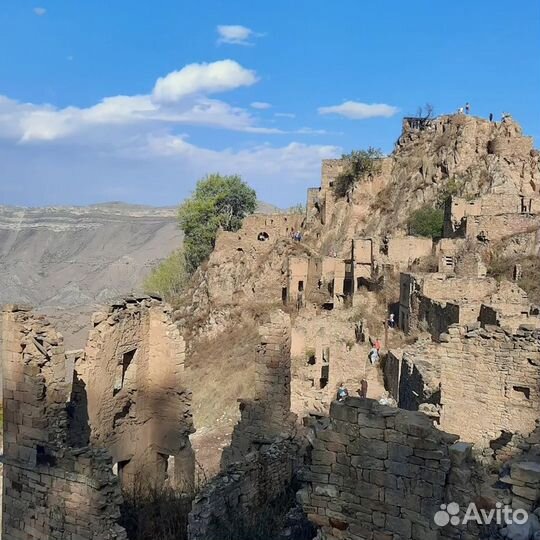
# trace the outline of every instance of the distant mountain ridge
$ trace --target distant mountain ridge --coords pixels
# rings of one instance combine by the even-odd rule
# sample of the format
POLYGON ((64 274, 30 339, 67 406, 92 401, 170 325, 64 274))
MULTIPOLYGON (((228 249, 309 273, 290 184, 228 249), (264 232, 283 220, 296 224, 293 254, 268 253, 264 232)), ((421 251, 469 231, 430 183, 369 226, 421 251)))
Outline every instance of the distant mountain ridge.
MULTIPOLYGON (((24 303, 56 315, 66 323, 58 326, 68 335, 86 323, 89 314, 99 303, 104 303, 117 296, 140 290, 142 282, 152 267, 182 245, 183 235, 177 224, 177 207, 154 207, 112 202, 85 206, 65 206, 34 208, 0 206, 0 305, 8 303, 24 303)), ((279 211, 274 207, 261 203, 258 211, 279 211)))

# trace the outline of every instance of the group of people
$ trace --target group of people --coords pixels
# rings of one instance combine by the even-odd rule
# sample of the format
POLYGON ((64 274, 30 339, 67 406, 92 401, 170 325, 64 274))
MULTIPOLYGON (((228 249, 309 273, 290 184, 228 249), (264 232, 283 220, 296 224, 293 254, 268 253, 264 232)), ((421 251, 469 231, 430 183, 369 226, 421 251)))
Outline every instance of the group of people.
MULTIPOLYGON (((372 366, 379 363, 381 356, 381 349, 382 345, 380 339, 376 338, 372 343, 372 347, 368 354, 368 358, 372 366)), ((349 396, 349 392, 342 381, 337 389, 337 400, 341 402, 345 400, 349 396)), ((368 383, 366 379, 362 379, 358 391, 359 396, 362 398, 367 398, 367 393, 368 383)), ((394 313, 390 313, 387 322, 386 322, 389 328, 395 328, 396 325, 394 313)))
POLYGON ((468 115, 470 112, 470 104, 468 101, 465 105, 465 107, 461 107, 458 109, 458 113, 463 114, 464 112, 468 115))
MULTIPOLYGON (((468 115, 469 113, 470 115, 470 104, 471 103, 467 102, 464 107, 459 107, 458 112, 458 113, 462 114, 464 113, 468 115)), ((508 113, 502 113, 501 119, 503 122, 509 117, 508 113)), ((491 113, 489 113, 489 121, 492 122, 494 121, 494 115, 491 111, 491 113)))

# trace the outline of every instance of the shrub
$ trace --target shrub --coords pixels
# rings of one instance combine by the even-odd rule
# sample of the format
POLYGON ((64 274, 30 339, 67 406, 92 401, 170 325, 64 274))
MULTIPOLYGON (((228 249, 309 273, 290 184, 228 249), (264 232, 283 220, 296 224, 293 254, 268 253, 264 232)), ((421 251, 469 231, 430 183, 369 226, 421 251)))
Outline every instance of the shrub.
POLYGON ((156 539, 167 540, 187 540, 187 533, 188 517, 191 510, 192 496, 181 494, 169 488, 144 488, 136 487, 132 489, 123 491, 124 501, 121 507, 121 525, 126 529, 129 540, 152 540, 156 539))
POLYGON ((177 250, 153 269, 144 281, 144 290, 149 293, 157 293, 167 300, 170 301, 179 295, 185 287, 188 281, 188 277, 185 266, 185 258, 183 250, 177 250))
POLYGON ((352 151, 350 154, 342 155, 342 159, 346 162, 344 170, 334 181, 333 190, 336 197, 344 197, 349 193, 356 183, 370 175, 379 173, 381 168, 381 159, 383 155, 380 149, 370 147, 366 150, 352 151))
POLYGON ((417 236, 429 237, 435 239, 441 238, 443 233, 444 215, 444 211, 439 208, 434 208, 429 206, 425 206, 413 212, 409 218, 408 223, 410 234, 417 236))

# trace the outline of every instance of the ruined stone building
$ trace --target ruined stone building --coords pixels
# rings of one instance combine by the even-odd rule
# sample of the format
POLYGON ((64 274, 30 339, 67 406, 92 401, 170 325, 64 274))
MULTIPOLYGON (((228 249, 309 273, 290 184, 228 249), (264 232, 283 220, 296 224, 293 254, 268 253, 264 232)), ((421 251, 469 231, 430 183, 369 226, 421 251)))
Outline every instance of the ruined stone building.
POLYGON ((439 405, 440 417, 439 422, 442 429, 458 435, 482 448, 491 448, 516 433, 526 434, 532 432, 539 417, 540 405, 540 334, 538 330, 522 327, 514 333, 489 325, 483 328, 478 324, 469 328, 453 325, 449 327, 448 332, 440 336, 441 343, 415 345, 391 354, 385 368, 387 383, 401 407, 418 410, 423 402, 439 405))
POLYGON ((391 540, 397 538, 412 540, 442 540, 447 538, 476 539, 487 531, 473 521, 465 526, 447 521, 436 523, 434 516, 451 501, 457 504, 460 517, 471 502, 493 509, 504 500, 514 508, 533 509, 540 481, 540 464, 538 460, 540 438, 535 433, 522 446, 519 459, 513 462, 500 485, 493 489, 493 479, 478 465, 473 456, 473 446, 435 427, 426 415, 383 406, 372 400, 350 398, 344 403, 333 402, 328 425, 317 431, 304 477, 307 485, 298 493, 298 498, 311 521, 319 527, 324 539, 371 540, 391 540))
POLYGON ((76 361, 76 372, 81 384, 85 386, 91 445, 104 447, 111 453, 116 471, 123 483, 156 481, 160 485, 167 479, 172 486, 188 490, 192 489, 194 478, 194 458, 188 435, 194 431, 190 407, 191 394, 185 387, 183 377, 185 346, 182 336, 170 317, 170 310, 159 301, 146 297, 136 298, 128 297, 93 315, 93 325, 84 354, 76 361))
POLYGON ((400 281, 399 326, 405 332, 421 329, 430 332, 435 339, 452 324, 468 325, 479 321, 485 324, 496 324, 516 330, 521 324, 532 324, 540 327, 540 319, 536 316, 525 292, 517 284, 503 280, 499 283, 495 278, 481 277, 461 277, 447 273, 401 273, 400 281))
POLYGON ((117 524, 121 499, 119 481, 112 473, 112 463, 107 451, 84 446, 79 447, 69 445, 69 404, 71 396, 62 337, 54 331, 46 320, 16 306, 8 306, 3 309, 0 334, 3 410, 3 439, 2 538, 6 540, 33 539, 77 540, 82 539, 126 539, 125 531, 117 524))
POLYGON ((255 399, 248 401, 240 400, 241 419, 235 428, 230 445, 224 449, 221 466, 221 473, 207 485, 195 499, 189 522, 189 540, 219 540, 235 533, 230 528, 232 523, 238 526, 251 521, 254 516, 288 489, 301 460, 300 445, 296 435, 296 416, 291 412, 290 317, 281 311, 273 311, 259 326, 260 343, 256 352, 256 386, 255 399))
POLYGON ((2 539, 60 539, 65 540, 126 538, 125 531, 117 524, 120 517, 121 488, 169 485, 181 491, 193 491, 194 457, 188 436, 193 432, 190 394, 183 385, 185 346, 177 326, 171 321, 169 308, 151 297, 128 297, 95 314, 86 351, 65 352, 62 338, 45 319, 17 306, 7 306, 2 313, 0 334, 3 411, 3 446, 2 539))

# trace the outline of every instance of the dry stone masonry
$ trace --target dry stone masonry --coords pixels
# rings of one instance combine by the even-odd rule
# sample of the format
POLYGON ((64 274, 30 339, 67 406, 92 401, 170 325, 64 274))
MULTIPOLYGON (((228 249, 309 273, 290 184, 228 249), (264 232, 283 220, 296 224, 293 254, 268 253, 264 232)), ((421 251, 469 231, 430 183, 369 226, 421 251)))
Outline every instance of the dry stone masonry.
POLYGON ((107 452, 86 447, 75 448, 68 445, 69 435, 68 406, 70 395, 62 337, 54 331, 47 321, 17 306, 7 306, 2 313, 0 348, 3 388, 3 447, 2 539, 6 540, 35 539, 79 540, 88 539, 126 539, 125 531, 117 524, 121 499, 119 483, 112 473, 112 462, 107 452))
POLYGON ((174 487, 189 491, 194 487, 194 457, 188 435, 194 431, 191 413, 191 394, 185 387, 183 376, 185 353, 184 340, 170 317, 170 310, 159 301, 149 297, 128 297, 118 301, 105 310, 94 314, 93 325, 85 352, 76 362, 77 376, 86 389, 89 421, 91 429, 90 439, 93 445, 105 448, 111 453, 118 474, 123 483, 131 485, 138 482, 162 484, 166 480, 174 487))

